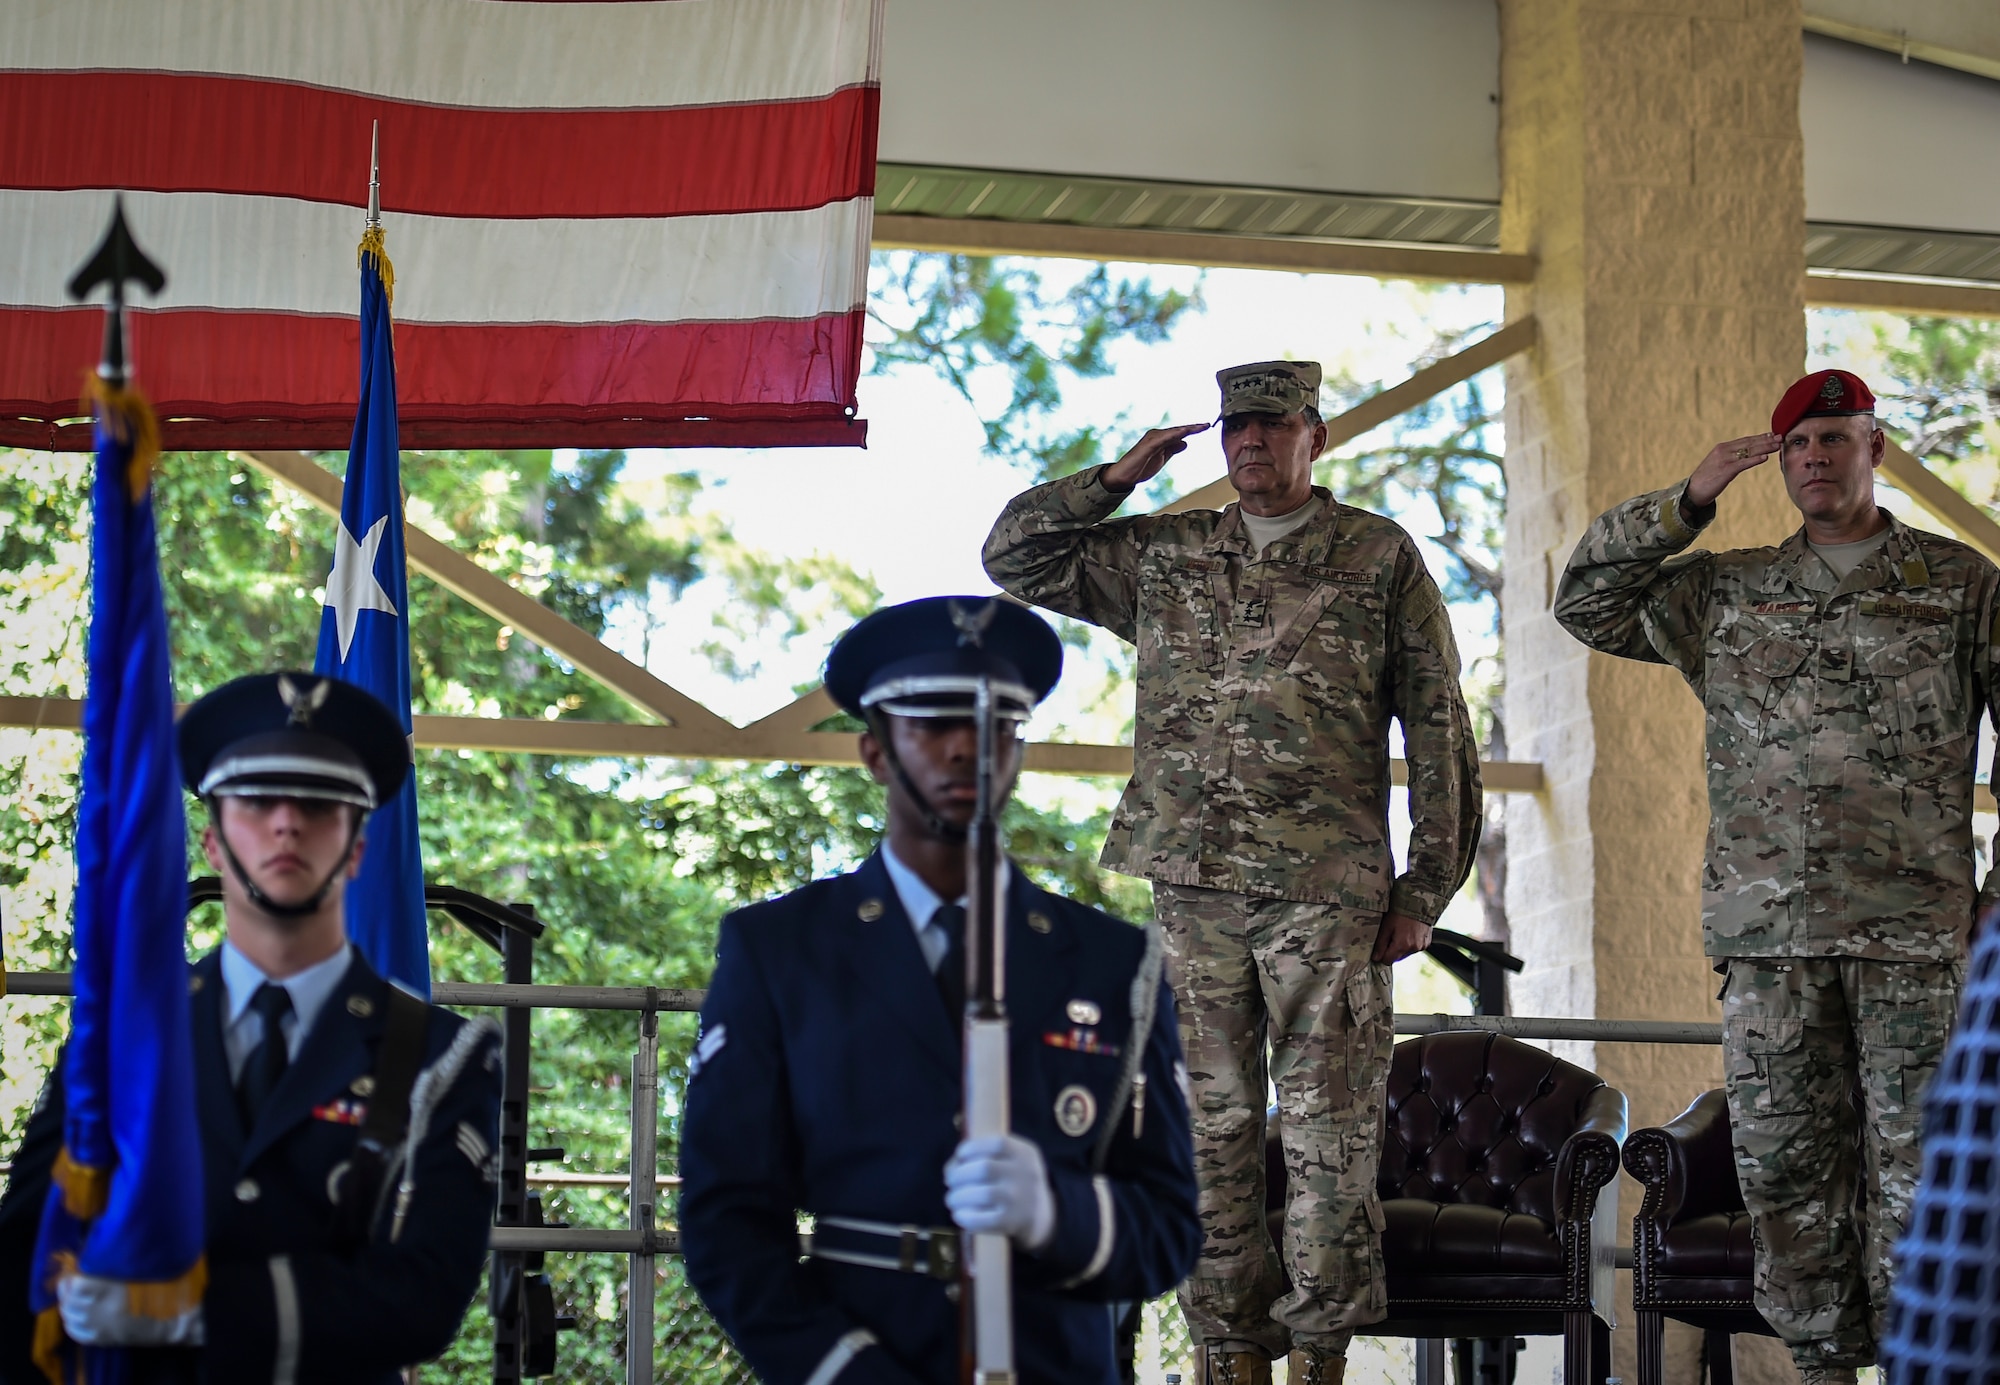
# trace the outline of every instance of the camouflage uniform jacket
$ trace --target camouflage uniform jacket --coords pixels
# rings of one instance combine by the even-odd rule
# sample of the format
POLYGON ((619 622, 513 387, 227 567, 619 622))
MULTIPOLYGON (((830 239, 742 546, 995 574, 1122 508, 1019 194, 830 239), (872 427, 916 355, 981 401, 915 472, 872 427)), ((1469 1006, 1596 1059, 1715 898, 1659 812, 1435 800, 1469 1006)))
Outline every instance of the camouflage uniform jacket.
POLYGON ((1704 940, 1710 957, 1836 956, 1939 961, 1961 958, 1976 909, 1971 818, 1978 725, 1996 683, 1994 624, 2000 609, 2000 570, 1965 544, 1890 520, 1885 544, 1839 581, 1797 532, 1778 547, 1681 554, 1701 528, 1683 520, 1683 484, 1618 505, 1591 524, 1564 572, 1553 609, 1558 622, 1599 652, 1674 666, 1705 705, 1710 824, 1704 883, 1704 940))
POLYGON ((1476 750, 1458 680, 1458 655, 1442 598, 1407 533, 1385 518, 1332 501, 1294 534, 1254 553, 1238 507, 1107 520, 1125 498, 1104 488, 1097 468, 1034 488, 1009 503, 985 543, 985 570, 1009 594, 1098 625, 1137 645, 1135 772, 1112 819, 1101 861, 1108 868, 1169 883, 1436 919, 1468 873, 1480 828, 1482 801, 1476 750), (1393 715, 1404 725, 1412 826, 1406 874, 1396 879, 1389 841, 1389 724, 1393 715))

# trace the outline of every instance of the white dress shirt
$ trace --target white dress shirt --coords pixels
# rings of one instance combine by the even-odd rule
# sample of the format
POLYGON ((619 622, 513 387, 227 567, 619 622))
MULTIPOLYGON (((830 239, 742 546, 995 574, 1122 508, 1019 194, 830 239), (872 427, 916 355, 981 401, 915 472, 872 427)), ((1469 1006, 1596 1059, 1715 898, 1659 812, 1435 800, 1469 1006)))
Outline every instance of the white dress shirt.
MULTIPOLYGON (((933 916, 944 901, 917 873, 899 860, 885 838, 882 844, 883 860, 904 910, 910 921, 928 968, 935 974, 948 949, 949 941, 941 931, 932 925, 933 916)), ((1003 857, 1000 863, 1000 887, 1004 899, 1009 883, 1010 862, 1003 857)), ((954 902, 968 908, 968 896, 962 895, 954 902)))
MULTIPOLYGON (((223 1018, 223 1039, 232 1083, 239 1078, 244 1061, 263 1041, 264 1020, 249 1004, 259 987, 272 980, 227 940, 223 943, 220 970, 226 993, 226 1007, 223 1018)), ((287 1045, 288 1060, 295 1060, 315 1019, 345 974, 352 960, 351 942, 329 958, 275 983, 288 991, 293 1012, 280 1021, 287 1045)))

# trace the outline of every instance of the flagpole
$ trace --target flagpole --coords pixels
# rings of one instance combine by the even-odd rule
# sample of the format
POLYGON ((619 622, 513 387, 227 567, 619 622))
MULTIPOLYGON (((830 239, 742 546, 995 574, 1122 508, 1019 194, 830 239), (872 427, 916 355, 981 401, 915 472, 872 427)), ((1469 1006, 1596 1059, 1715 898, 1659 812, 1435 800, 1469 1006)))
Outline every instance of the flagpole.
POLYGON ((365 225, 366 229, 379 229, 380 223, 379 170, 379 119, 372 122, 369 193, 367 217, 365 225))

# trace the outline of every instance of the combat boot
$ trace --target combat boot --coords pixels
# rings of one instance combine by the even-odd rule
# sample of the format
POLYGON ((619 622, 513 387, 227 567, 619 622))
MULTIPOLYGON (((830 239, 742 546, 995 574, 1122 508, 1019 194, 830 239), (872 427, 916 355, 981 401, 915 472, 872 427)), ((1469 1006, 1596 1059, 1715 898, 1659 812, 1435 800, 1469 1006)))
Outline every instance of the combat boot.
POLYGON ((1341 1385, 1344 1377, 1345 1357, 1329 1354, 1309 1345, 1294 1346, 1288 1358, 1288 1385, 1341 1385))
POLYGON ((1258 1350, 1229 1351, 1218 1345, 1203 1347, 1200 1352, 1200 1369, 1196 1385, 1271 1385, 1271 1361, 1258 1350))

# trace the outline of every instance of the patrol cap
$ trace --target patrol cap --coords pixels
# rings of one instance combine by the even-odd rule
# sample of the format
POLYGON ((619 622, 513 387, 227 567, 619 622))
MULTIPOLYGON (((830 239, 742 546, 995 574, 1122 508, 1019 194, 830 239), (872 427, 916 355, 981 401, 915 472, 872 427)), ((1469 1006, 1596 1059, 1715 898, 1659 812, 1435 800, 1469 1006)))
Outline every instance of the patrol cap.
POLYGON ((997 716, 1010 721, 1024 721, 1059 680, 1063 656, 1061 643, 1051 625, 1027 608, 997 597, 960 596, 926 598, 885 608, 862 619, 837 642, 828 656, 824 682, 829 695, 845 710, 857 716, 872 710, 909 717, 962 717, 972 714, 981 677, 991 679, 997 716))
POLYGON ((398 719, 378 698, 350 682, 306 672, 290 671, 242 677, 219 687, 194 703, 180 720, 177 736, 184 781, 197 796, 265 796, 333 800, 371 810, 396 795, 410 769, 410 745, 398 719))
POLYGON ((1844 370, 1828 369, 1810 374, 1795 382, 1783 395, 1772 415, 1772 432, 1783 435, 1803 419, 1813 417, 1870 414, 1876 410, 1876 399, 1869 387, 1857 376, 1844 370))
POLYGON ((1292 414, 1308 407, 1318 408, 1322 369, 1318 362, 1281 360, 1251 363, 1227 368, 1215 374, 1221 393, 1220 415, 1225 418, 1242 413, 1292 414))

